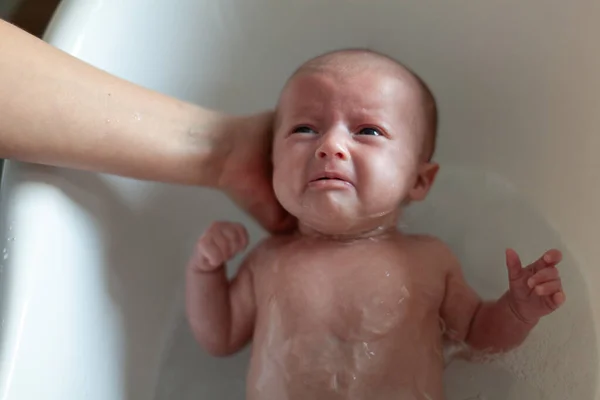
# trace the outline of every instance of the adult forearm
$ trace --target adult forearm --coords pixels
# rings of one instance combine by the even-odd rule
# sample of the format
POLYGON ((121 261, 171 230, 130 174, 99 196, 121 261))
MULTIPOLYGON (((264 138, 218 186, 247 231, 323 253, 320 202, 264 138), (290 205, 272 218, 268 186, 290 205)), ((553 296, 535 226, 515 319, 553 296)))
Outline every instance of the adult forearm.
POLYGON ((518 318, 511 308, 508 295, 505 295, 495 302, 484 302, 477 311, 473 319, 466 341, 469 346, 474 350, 492 353, 506 351, 510 350, 518 346, 525 340, 529 333, 535 326, 537 322, 529 323, 518 318))
POLYGON ((229 118, 141 87, 106 73, 67 54, 0 19, 0 157, 45 164, 105 172, 142 179, 216 186, 226 150, 222 145, 222 136, 228 129, 229 118))

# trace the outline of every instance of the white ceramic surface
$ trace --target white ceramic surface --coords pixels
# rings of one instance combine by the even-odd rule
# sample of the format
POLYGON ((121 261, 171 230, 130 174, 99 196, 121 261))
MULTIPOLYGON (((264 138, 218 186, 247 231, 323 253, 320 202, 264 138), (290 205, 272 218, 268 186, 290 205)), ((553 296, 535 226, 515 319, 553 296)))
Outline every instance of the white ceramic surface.
MULTIPOLYGON (((449 242, 463 261, 468 278, 484 297, 496 297, 507 287, 502 250, 514 246, 528 261, 552 245, 565 250, 562 270, 569 302, 566 307, 544 321, 520 350, 489 365, 452 364, 446 378, 448 399, 515 400, 598 399, 598 324, 600 320, 600 248, 597 244, 600 195, 598 151, 600 147, 598 100, 600 60, 597 39, 600 35, 600 3, 586 0, 531 2, 504 0, 438 2, 418 0, 218 0, 64 0, 45 37, 50 43, 92 64, 131 81, 186 100, 232 112, 244 113, 272 107, 287 75, 305 59, 332 48, 366 46, 392 54, 418 71, 436 92, 442 112, 438 157, 443 170, 429 200, 411 209, 404 222, 410 230, 436 233, 449 242)), ((0 400, 83 400, 242 399, 247 351, 228 359, 210 359, 195 344, 182 317, 182 267, 197 236, 216 218, 247 222, 254 242, 264 233, 221 195, 208 190, 140 182, 127 179, 10 162, 5 170, 1 194, 1 237, 4 249, 0 270, 0 400)))

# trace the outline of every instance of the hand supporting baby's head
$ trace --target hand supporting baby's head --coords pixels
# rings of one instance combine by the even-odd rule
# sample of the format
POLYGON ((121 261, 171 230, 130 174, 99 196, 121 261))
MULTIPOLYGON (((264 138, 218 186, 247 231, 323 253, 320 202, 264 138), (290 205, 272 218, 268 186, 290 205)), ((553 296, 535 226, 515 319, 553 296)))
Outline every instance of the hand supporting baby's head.
POLYGON ((278 199, 286 210, 298 218, 301 229, 328 235, 355 235, 396 225, 401 204, 425 199, 439 167, 430 160, 434 150, 437 125, 437 112, 434 97, 421 79, 401 64, 384 55, 364 50, 343 50, 323 55, 307 62, 296 71, 285 86, 278 105, 273 152, 273 186, 278 199))

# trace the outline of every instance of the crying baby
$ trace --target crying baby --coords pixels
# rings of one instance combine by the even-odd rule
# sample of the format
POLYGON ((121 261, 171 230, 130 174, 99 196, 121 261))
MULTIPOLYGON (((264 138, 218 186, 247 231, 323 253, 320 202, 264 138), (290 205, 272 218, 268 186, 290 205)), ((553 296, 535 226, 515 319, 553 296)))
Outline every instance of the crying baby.
POLYGON ((472 359, 475 355, 503 352, 520 345, 541 318, 557 309, 565 300, 557 267, 562 257, 558 250, 550 250, 525 268, 514 250, 505 251, 509 288, 497 301, 483 301, 466 283, 455 255, 440 240, 429 236, 408 235, 396 228, 404 206, 424 199, 432 185, 439 167, 432 159, 436 141, 437 113, 435 99, 425 83, 414 73, 388 56, 365 50, 340 50, 322 55, 305 63, 293 74, 282 91, 277 110, 273 149, 273 186, 280 204, 299 221, 296 233, 269 237, 252 250, 231 282, 226 278, 225 263, 248 245, 248 236, 242 224, 215 221, 199 240, 187 270, 186 304, 188 319, 196 339, 211 355, 222 356, 236 352, 252 340, 252 353, 246 386, 247 400, 443 400, 444 343, 466 344, 458 357, 472 359))

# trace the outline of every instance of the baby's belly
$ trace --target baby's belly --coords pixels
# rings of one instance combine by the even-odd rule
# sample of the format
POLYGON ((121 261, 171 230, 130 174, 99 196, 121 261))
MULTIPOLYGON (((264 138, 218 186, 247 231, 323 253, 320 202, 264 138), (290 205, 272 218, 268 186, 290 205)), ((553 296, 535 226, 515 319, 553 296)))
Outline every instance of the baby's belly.
POLYGON ((308 326, 292 334, 285 334, 279 321, 275 320, 257 327, 253 348, 253 354, 247 383, 248 399, 255 400, 331 400, 335 399, 354 400, 443 400, 442 382, 443 360, 439 335, 434 327, 428 327, 421 323, 421 329, 415 326, 397 326, 382 337, 343 337, 326 327, 308 326))

